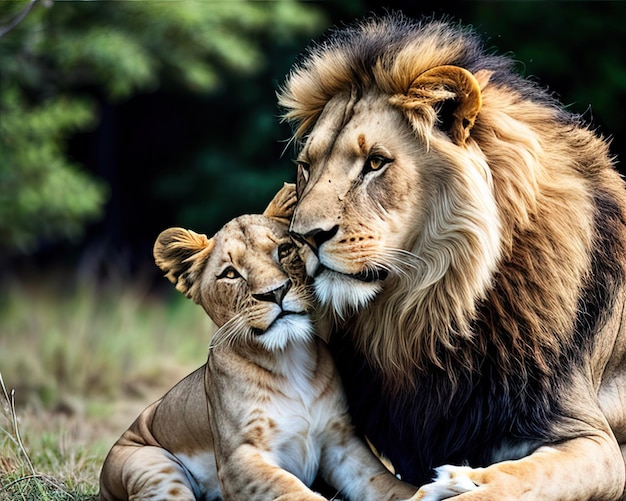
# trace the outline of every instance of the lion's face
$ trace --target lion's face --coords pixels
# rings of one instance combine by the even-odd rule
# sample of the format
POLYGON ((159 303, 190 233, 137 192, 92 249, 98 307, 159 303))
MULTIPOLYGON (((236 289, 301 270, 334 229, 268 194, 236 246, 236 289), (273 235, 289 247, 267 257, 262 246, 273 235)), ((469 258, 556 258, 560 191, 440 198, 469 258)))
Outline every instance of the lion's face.
POLYGON ((270 350, 282 348, 289 341, 308 337, 311 333, 311 325, 308 313, 312 307, 307 287, 304 266, 288 234, 286 225, 260 215, 240 216, 228 223, 211 239, 180 228, 168 229, 160 235, 155 246, 155 258, 160 268, 167 272, 168 278, 177 284, 177 288, 202 305, 214 322, 221 328, 218 334, 227 338, 229 342, 258 342, 270 350))
POLYGON ((298 156, 297 188, 299 201, 292 220, 291 232, 311 248, 306 264, 308 273, 315 277, 315 290, 322 302, 332 304, 337 311, 362 306, 379 291, 383 282, 391 274, 401 273, 402 263, 408 261, 405 251, 412 248, 423 223, 423 208, 431 190, 426 181, 425 171, 436 168, 436 163, 425 146, 416 141, 414 133, 402 112, 389 104, 389 96, 372 93, 354 103, 349 95, 339 95, 329 101, 298 156))
MULTIPOLYGON (((297 189, 298 202, 291 224, 291 233, 313 251, 307 261, 307 271, 315 277, 315 289, 321 301, 332 306, 341 316, 347 311, 358 310, 383 289, 383 283, 394 281, 385 290, 405 288, 424 296, 433 284, 440 283, 443 290, 448 287, 443 281, 466 284, 461 300, 471 309, 475 298, 480 296, 489 284, 499 256, 498 214, 491 186, 491 173, 483 153, 470 134, 482 104, 480 85, 475 75, 460 67, 443 65, 425 71, 408 80, 408 87, 382 89, 374 85, 364 87, 362 93, 336 91, 317 114, 310 112, 303 123, 311 123, 298 161, 297 189), (401 288, 397 280, 406 280, 401 288)), ((282 102, 293 106, 293 116, 300 117, 297 106, 306 96, 301 90, 310 88, 297 79, 303 76, 296 73, 289 95, 282 102)), ((481 74, 477 77, 486 82, 489 74, 481 74)))

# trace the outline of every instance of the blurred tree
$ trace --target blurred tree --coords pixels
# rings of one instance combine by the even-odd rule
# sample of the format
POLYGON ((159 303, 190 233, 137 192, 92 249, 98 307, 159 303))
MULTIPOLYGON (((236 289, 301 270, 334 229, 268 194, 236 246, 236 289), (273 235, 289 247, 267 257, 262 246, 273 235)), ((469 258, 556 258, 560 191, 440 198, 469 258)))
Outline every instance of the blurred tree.
POLYGON ((60 235, 71 237, 79 235, 84 221, 97 215, 106 192, 101 183, 91 179, 64 155, 63 142, 68 134, 93 122, 94 117, 93 108, 88 101, 67 97, 48 98, 40 104, 28 103, 17 86, 3 84, 0 88, 0 244, 24 251, 31 249, 37 238, 60 235))
POLYGON ((613 135, 619 140, 613 146, 614 153, 626 154, 623 142, 626 130, 621 114, 615 112, 626 107, 626 60, 623 49, 626 39, 626 1, 578 1, 570 2, 479 2, 472 4, 469 14, 476 28, 484 32, 489 43, 497 46, 500 52, 512 51, 522 74, 536 80, 540 85, 549 87, 571 112, 580 114, 606 135, 613 135))
POLYGON ((25 252, 33 249, 42 237, 77 237, 88 220, 101 214, 107 191, 105 184, 85 172, 68 155, 66 146, 70 136, 97 123, 101 106, 163 87, 186 88, 189 92, 204 94, 215 91, 222 82, 222 72, 230 72, 242 75, 258 72, 266 62, 258 41, 268 36, 288 39, 295 33, 312 31, 323 20, 313 7, 290 0, 267 2, 241 1, 231 2, 56 2, 52 0, 0 1, 0 103, 0 246, 25 252))
MULTIPOLYGON (((38 249, 37 257, 64 257, 77 249, 85 257, 84 248, 61 245, 37 247, 45 236, 77 237, 88 222, 88 244, 107 260, 110 249, 128 251, 135 262, 151 261, 150 247, 159 231, 169 225, 184 225, 209 233, 238 213, 261 210, 281 181, 293 178, 288 126, 279 123, 275 92, 299 54, 313 38, 318 38, 329 26, 350 23, 371 11, 383 15, 387 10, 372 0, 348 0, 344 2, 248 1, 201 0, 118 2, 70 2, 39 0, 21 22, 14 23, 30 2, 0 0, 0 248, 38 249), (4 27, 15 27, 2 37, 4 27)), ((613 152, 623 157, 626 128, 615 111, 626 106, 626 66, 621 49, 626 41, 626 1, 532 2, 430 0, 387 0, 385 8, 401 10, 413 18, 432 14, 475 26, 497 53, 510 52, 519 63, 519 71, 558 93, 573 112, 582 113, 605 133, 614 135, 613 152)))

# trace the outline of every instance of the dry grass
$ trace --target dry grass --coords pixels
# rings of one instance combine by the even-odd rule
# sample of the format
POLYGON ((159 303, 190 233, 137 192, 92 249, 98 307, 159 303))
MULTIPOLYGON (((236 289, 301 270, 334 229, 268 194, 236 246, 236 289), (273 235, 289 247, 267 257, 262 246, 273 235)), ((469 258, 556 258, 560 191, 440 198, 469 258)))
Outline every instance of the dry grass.
POLYGON ((0 297, 0 371, 6 384, 3 392, 0 413, 0 500, 95 500, 99 469, 110 446, 141 410, 187 373, 204 363, 207 345, 214 326, 199 307, 175 293, 166 298, 150 296, 145 288, 120 284, 97 288, 84 284, 75 284, 63 291, 52 280, 35 285, 12 283, 0 297))

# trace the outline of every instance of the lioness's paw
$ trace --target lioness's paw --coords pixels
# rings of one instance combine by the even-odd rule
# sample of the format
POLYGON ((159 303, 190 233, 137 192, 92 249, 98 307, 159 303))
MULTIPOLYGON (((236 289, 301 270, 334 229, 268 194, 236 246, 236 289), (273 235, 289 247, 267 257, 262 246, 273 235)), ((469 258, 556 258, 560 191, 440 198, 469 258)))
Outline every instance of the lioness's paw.
POLYGON ((469 478, 468 474, 472 469, 468 467, 459 467, 446 465, 436 468, 436 476, 433 482, 422 486, 419 490, 409 501, 438 501, 450 498, 463 493, 475 490, 479 487, 469 478))

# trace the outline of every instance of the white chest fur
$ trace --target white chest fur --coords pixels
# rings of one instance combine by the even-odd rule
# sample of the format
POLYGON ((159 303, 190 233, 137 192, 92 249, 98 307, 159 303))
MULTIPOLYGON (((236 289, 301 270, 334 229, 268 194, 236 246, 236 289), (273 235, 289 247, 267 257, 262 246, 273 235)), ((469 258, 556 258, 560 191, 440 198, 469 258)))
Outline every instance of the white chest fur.
POLYGON ((277 356, 277 372, 286 382, 282 392, 276 394, 267 407, 268 418, 276 423, 276 431, 272 436, 271 447, 277 461, 282 468, 294 474, 308 485, 313 481, 318 470, 323 442, 328 428, 334 417, 345 414, 345 405, 340 389, 327 371, 327 367, 332 367, 328 358, 330 355, 313 341, 304 345, 288 346, 284 352, 277 356))
POLYGON ((240 435, 239 443, 253 444, 262 454, 266 461, 292 473, 307 485, 313 481, 318 471, 323 448, 329 426, 338 419, 346 421, 347 414, 343 396, 329 352, 320 340, 311 337, 287 343, 281 349, 270 352, 262 350, 241 352, 241 356, 247 360, 247 371, 241 371, 234 365, 228 365, 229 354, 222 354, 211 367, 214 371, 227 372, 228 376, 220 380, 208 393, 230 393, 234 387, 245 389, 237 395, 238 402, 228 401, 229 410, 220 406, 227 403, 227 398, 215 399, 209 396, 212 404, 217 403, 213 410, 213 417, 221 430, 227 428, 240 435), (222 418, 230 414, 229 423, 222 418))

